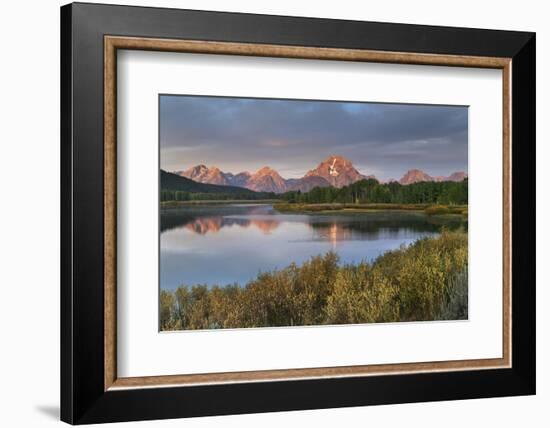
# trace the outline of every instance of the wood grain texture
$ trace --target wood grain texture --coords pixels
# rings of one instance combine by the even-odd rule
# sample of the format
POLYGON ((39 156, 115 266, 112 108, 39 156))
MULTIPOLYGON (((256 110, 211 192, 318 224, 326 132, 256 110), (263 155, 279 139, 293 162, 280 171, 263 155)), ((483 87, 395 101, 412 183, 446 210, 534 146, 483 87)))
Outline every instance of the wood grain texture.
POLYGON ((503 316, 503 357, 508 367, 512 367, 512 303, 511 299, 512 291, 512 176, 512 132, 511 128, 512 106, 512 93, 511 89, 512 75, 512 71, 511 60, 504 67, 502 72, 503 90, 503 205, 503 316))
POLYGON ((315 59, 345 61, 374 62, 405 64, 436 65, 487 68, 504 68, 510 60, 506 58, 427 54, 400 52, 389 52, 355 49, 346 49, 258 44, 186 40, 180 40, 128 37, 106 36, 106 44, 110 44, 116 49, 147 50, 192 53, 234 55, 246 56, 277 57, 303 59, 315 59))
POLYGON ((401 374, 446 371, 459 371, 475 369, 494 369, 508 367, 503 357, 498 359, 486 359, 433 362, 349 366, 316 368, 272 370, 218 373, 139 377, 117 378, 109 389, 123 389, 143 387, 164 387, 180 385, 197 385, 230 383, 290 380, 297 380, 311 378, 333 378, 401 374))
POLYGON ((510 58, 425 54, 311 47, 182 40, 105 36, 104 41, 104 157, 104 215, 104 246, 104 313, 105 337, 104 358, 105 390, 135 388, 143 388, 245 382, 382 375, 429 372, 506 368, 511 366, 511 167, 511 62, 510 58), (449 66, 503 69, 503 279, 503 358, 469 360, 315 368, 179 375, 118 378, 116 372, 116 159, 116 49, 146 50, 157 51, 312 59, 449 66))
POLYGON ((117 175, 116 156, 116 50, 112 43, 105 43, 104 78, 104 113, 105 117, 104 130, 104 331, 104 386, 106 391, 116 379, 116 259, 116 238, 117 234, 116 201, 117 175))

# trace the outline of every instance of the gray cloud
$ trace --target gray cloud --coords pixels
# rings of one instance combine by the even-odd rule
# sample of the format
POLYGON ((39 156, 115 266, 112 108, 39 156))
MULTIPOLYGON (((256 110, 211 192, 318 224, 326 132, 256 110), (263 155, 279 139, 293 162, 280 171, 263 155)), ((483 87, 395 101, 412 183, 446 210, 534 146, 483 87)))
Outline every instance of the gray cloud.
POLYGON ((184 169, 197 164, 215 165, 226 171, 255 170, 265 165, 275 168, 286 178, 299 176, 315 166, 326 157, 335 154, 348 157, 363 174, 376 174, 380 179, 399 178, 407 169, 420 168, 433 175, 446 175, 457 170, 467 171, 467 145, 468 109, 462 106, 444 106, 258 99, 162 95, 160 104, 161 167, 168 170, 184 169))

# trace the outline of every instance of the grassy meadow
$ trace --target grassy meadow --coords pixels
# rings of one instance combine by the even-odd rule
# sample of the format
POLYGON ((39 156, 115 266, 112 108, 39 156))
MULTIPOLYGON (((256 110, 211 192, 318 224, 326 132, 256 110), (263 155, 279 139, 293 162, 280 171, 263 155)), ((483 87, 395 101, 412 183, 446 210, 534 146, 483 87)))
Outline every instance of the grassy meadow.
POLYGON ((411 203, 407 204, 385 203, 292 203, 278 202, 273 205, 273 208, 282 213, 313 213, 318 214, 339 212, 352 213, 359 213, 377 211, 416 211, 423 212, 428 215, 462 215, 467 217, 468 209, 468 205, 446 205, 440 204, 436 205, 428 204, 411 203))

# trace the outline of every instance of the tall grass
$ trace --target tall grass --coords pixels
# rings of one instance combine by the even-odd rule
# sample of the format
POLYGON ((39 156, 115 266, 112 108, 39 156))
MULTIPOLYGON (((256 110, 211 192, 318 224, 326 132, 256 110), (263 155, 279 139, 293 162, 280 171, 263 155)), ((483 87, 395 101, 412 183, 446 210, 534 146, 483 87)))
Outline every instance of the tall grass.
POLYGON ((160 330, 236 328, 336 324, 414 321, 448 319, 465 319, 467 315, 467 234, 463 232, 444 232, 439 237, 420 239, 410 246, 387 252, 371 263, 364 262, 356 264, 340 265, 337 254, 333 252, 314 257, 300 266, 293 264, 283 269, 262 273, 243 287, 235 285, 223 287, 215 286, 210 288, 205 285, 181 286, 173 292, 162 290, 160 298, 160 330))
POLYGON ((440 319, 467 319, 468 315, 468 270, 466 265, 462 270, 456 273, 450 279, 447 298, 444 299, 441 306, 440 319))
POLYGON ((467 206, 461 205, 454 206, 440 205, 434 205, 426 208, 424 211, 427 215, 435 215, 456 214, 463 215, 467 216, 468 210, 467 206))

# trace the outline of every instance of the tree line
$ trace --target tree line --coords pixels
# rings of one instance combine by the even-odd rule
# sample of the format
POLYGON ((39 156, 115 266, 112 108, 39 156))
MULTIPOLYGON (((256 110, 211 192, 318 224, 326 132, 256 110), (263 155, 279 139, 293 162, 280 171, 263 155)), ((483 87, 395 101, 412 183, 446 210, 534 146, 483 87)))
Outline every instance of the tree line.
POLYGON ((243 189, 243 193, 235 192, 233 187, 231 192, 200 192, 181 190, 174 190, 162 189, 160 193, 160 202, 171 201, 229 200, 246 200, 281 199, 289 203, 354 203, 429 204, 456 205, 464 205, 468 203, 468 179, 458 182, 447 181, 441 182, 422 182, 405 185, 396 182, 380 183, 375 179, 365 179, 341 188, 329 187, 316 187, 308 192, 292 191, 281 194, 277 194, 270 192, 253 192, 243 189))
POLYGON ((468 203, 468 179, 458 182, 447 181, 441 182, 421 182, 405 185, 394 181, 389 183, 380 183, 375 179, 365 179, 341 188, 329 187, 316 187, 308 192, 292 191, 282 194, 281 198, 290 203, 382 203, 405 204, 428 204, 463 205, 468 203))
POLYGON ((194 192, 178 190, 170 190, 162 189, 160 193, 160 198, 161 202, 172 201, 180 201, 223 200, 252 200, 275 199, 279 197, 274 193, 260 192, 234 193, 236 192, 228 193, 210 193, 194 192))

